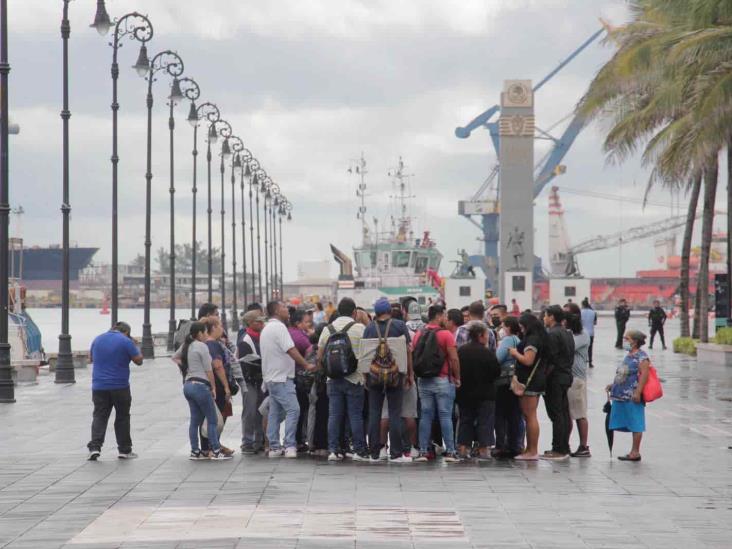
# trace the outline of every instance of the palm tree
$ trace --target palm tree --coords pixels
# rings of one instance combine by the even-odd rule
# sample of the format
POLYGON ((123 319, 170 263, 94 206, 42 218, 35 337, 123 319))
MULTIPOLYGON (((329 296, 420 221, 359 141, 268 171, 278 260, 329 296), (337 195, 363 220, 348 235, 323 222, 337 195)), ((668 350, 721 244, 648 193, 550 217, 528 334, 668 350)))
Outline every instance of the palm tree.
MULTIPOLYGON (((708 269, 718 173, 718 152, 725 147, 731 147, 729 129, 732 122, 732 4, 723 0, 636 0, 631 3, 634 19, 622 28, 609 31, 609 39, 617 44, 618 50, 594 79, 580 106, 580 111, 589 118, 606 118, 612 122, 603 146, 611 158, 622 161, 643 145, 642 163, 653 168, 646 193, 656 182, 675 189, 692 183, 692 199, 698 200, 698 180, 704 174, 704 201, 701 257, 696 308, 702 340, 707 340, 708 269)), ((696 208, 690 207, 684 242, 685 251, 689 248, 696 208)), ((681 291, 688 294, 688 253, 683 253, 687 263, 682 272, 681 291)), ((683 308, 687 301, 682 294, 683 308)))

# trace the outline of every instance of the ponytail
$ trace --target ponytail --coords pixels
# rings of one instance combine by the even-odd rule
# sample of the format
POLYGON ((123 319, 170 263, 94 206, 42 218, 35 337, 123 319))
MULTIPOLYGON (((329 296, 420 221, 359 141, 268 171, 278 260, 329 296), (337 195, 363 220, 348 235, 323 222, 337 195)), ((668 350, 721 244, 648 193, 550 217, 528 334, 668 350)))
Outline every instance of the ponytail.
POLYGON ((188 354, 190 346, 196 339, 199 334, 206 331, 206 326, 201 322, 192 322, 190 326, 189 332, 186 336, 181 351, 181 361, 180 370, 185 380, 185 378, 188 372, 188 354))

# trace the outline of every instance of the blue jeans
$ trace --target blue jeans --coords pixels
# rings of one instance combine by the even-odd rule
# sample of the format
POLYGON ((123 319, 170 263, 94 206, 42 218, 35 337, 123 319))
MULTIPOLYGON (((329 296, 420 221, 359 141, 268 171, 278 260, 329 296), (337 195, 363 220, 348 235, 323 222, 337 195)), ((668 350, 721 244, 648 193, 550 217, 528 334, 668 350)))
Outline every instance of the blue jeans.
POLYGON ((189 437, 192 452, 200 450, 199 445, 198 430, 204 419, 207 420, 208 438, 211 448, 215 451, 220 450, 220 445, 217 424, 218 420, 216 410, 216 405, 213 399, 210 388, 205 384, 193 382, 185 382, 183 392, 188 402, 190 410, 189 437))
POLYGON ((300 409, 297 398, 295 384, 293 379, 289 379, 285 382, 268 382, 267 387, 270 398, 267 432, 270 450, 278 451, 281 447, 280 438, 280 425, 284 414, 285 420, 285 429, 284 448, 296 448, 296 434, 300 409))
POLYGON ((344 415, 347 412, 351 430, 353 449, 356 453, 362 454, 366 451, 363 418, 364 396, 364 389, 363 385, 352 383, 345 379, 330 379, 327 383, 327 391, 329 403, 328 432, 328 440, 329 452, 336 453, 340 451, 340 441, 344 415))
POLYGON ((419 437, 420 451, 426 453, 429 447, 433 421, 436 413, 438 418, 447 452, 451 453, 455 452, 455 440, 452 419, 453 407, 455 396, 455 386, 446 378, 435 377, 418 379, 418 389, 421 406, 421 414, 419 424, 419 437))

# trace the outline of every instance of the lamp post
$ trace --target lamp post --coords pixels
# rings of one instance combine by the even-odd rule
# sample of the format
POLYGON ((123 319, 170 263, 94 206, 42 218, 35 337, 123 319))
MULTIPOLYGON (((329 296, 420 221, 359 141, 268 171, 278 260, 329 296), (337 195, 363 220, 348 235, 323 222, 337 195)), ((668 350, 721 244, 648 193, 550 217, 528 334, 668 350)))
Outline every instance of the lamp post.
POLYGON ((238 152, 244 149, 243 143, 239 137, 232 135, 229 139, 232 152, 231 177, 230 176, 231 186, 231 207, 232 249, 232 273, 233 279, 232 302, 232 329, 237 332, 239 327, 238 318, 237 273, 236 238, 236 207, 235 192, 236 174, 241 168, 241 160, 238 152))
MULTIPOLYGON (((114 36, 110 44, 113 49, 113 54, 111 67, 112 87, 112 154, 111 158, 112 168, 112 254, 111 277, 111 322, 113 326, 118 320, 119 296, 118 273, 118 166, 119 162, 118 149, 118 80, 119 76, 118 51, 122 45, 121 38, 128 37, 141 43, 137 61, 134 67, 142 78, 149 71, 149 65, 146 44, 152 39, 154 32, 152 24, 147 17, 137 12, 131 12, 118 19, 114 25, 114 36)), ((104 0, 98 0, 95 18, 91 26, 97 30, 100 35, 105 35, 110 29, 112 24, 104 6, 104 0)))
POLYGON ((0 0, 0 258, 2 258, 2 269, 0 269, 0 403, 15 403, 8 331, 9 283, 7 263, 9 243, 9 151, 8 141, 9 133, 8 92, 9 84, 8 79, 10 68, 8 60, 8 19, 7 0, 0 0))
POLYGON ((253 186, 256 191, 256 218, 257 252, 257 278, 258 294, 257 298, 260 302, 263 300, 261 268, 261 247, 260 224, 260 210, 259 206, 260 202, 260 176, 259 172, 266 176, 266 174, 263 169, 260 168, 257 160, 253 159, 249 165, 252 172, 252 185, 249 187, 253 186))
POLYGON ((185 77, 180 79, 174 78, 171 87, 169 102, 170 160, 170 244, 169 263, 170 281, 169 326, 167 344, 167 351, 174 352, 174 341, 177 324, 176 317, 176 260, 175 237, 175 188, 174 139, 175 120, 174 115, 174 107, 178 101, 185 97, 194 102, 200 95, 200 89, 198 85, 193 79, 185 77))
POLYGON ((170 50, 164 50, 153 57, 149 64, 149 70, 146 77, 148 85, 146 100, 147 110, 147 127, 146 190, 145 244, 144 291, 144 312, 142 346, 142 353, 144 358, 154 359, 154 347, 151 328, 150 315, 151 269, 151 219, 152 167, 152 114, 153 100, 152 87, 157 72, 164 71, 174 78, 181 76, 184 70, 184 64, 178 54, 170 50))
MULTIPOLYGON (((196 301, 197 285, 197 257, 198 253, 197 240, 197 160, 198 152, 197 148, 198 126, 199 119, 206 118, 209 122, 209 127, 220 118, 220 113, 218 107, 210 102, 206 102, 197 107, 192 99, 188 120, 194 129, 193 138, 193 175, 192 198, 192 283, 191 310, 191 319, 197 319, 196 301)), ((208 150, 208 156, 210 157, 210 141, 209 139, 208 150)), ((210 173, 210 158, 209 159, 209 175, 210 173)), ((209 206, 210 204, 210 193, 209 195, 209 206)))
POLYGON ((287 213, 287 221, 291 220, 291 214, 290 214, 292 207, 291 203, 285 198, 280 207, 278 221, 279 219, 279 228, 280 236, 279 240, 280 248, 279 246, 280 260, 280 291, 281 299, 284 299, 283 256, 283 243, 282 234, 283 216, 287 213))
POLYGON ((272 184, 270 191, 272 196, 270 205, 271 227, 271 250, 270 254, 271 262, 271 277, 272 299, 281 299, 281 296, 278 296, 278 292, 279 286, 277 280, 277 275, 278 271, 277 264, 277 237, 275 217, 279 207, 279 202, 280 192, 279 188, 276 184, 272 184))
POLYGON ((229 123, 219 117, 216 121, 211 124, 209 128, 208 148, 207 153, 208 175, 207 185, 208 203, 207 213, 208 235, 207 275, 208 277, 208 301, 213 302, 213 225, 212 193, 211 164, 212 155, 211 150, 211 145, 216 143, 218 139, 219 133, 224 137, 231 134, 231 127, 229 123), (222 126, 221 130, 217 130, 217 126, 222 126))
MULTIPOLYGON (((253 182, 254 178, 250 166, 255 160, 251 158, 244 163, 243 176, 249 183, 249 212, 250 252, 250 268, 252 272, 251 285, 251 291, 252 297, 251 302, 257 301, 255 294, 255 287, 254 270, 255 266, 254 251, 254 226, 253 203, 253 182)), ((246 279, 246 271, 245 273, 245 281, 246 279)))
POLYGON ((268 203, 270 196, 269 188, 271 181, 268 176, 260 182, 261 188, 264 193, 263 208, 264 234, 264 245, 265 293, 265 302, 269 302, 271 299, 271 295, 269 283, 269 250, 268 227, 269 223, 268 208, 268 203))
POLYGON ((62 277, 61 300, 61 329, 55 378, 55 383, 75 383, 75 375, 71 347, 71 337, 69 333, 69 271, 70 267, 69 236, 70 199, 69 194, 69 119, 71 115, 69 108, 68 61, 68 43, 70 35, 70 23, 68 17, 69 0, 64 0, 61 28, 61 34, 63 47, 62 54, 62 88, 63 102, 61 114, 62 124, 62 203, 61 207, 62 215, 62 277))
MULTIPOLYGON (((245 197, 245 179, 250 179, 251 175, 248 164, 252 158, 251 153, 248 149, 244 148, 239 152, 240 163, 239 168, 240 178, 241 216, 242 222, 241 222, 243 277, 243 307, 245 311, 249 303, 247 272, 246 241, 246 220, 245 197)), ((250 231, 251 229, 251 216, 250 218, 250 231)), ((250 209, 251 207, 251 196, 250 198, 250 209)), ((251 266, 253 269, 253 262, 251 266)))
POLYGON ((220 286, 221 302, 221 319, 224 330, 228 331, 228 326, 226 310, 226 282, 225 278, 226 274, 225 263, 226 258, 225 249, 225 163, 232 154, 229 138, 232 134, 231 126, 227 123, 227 126, 223 128, 220 132, 224 139, 222 143, 220 155, 221 159, 220 163, 221 185, 221 207, 220 211, 221 221, 221 252, 220 250, 221 260, 220 286))

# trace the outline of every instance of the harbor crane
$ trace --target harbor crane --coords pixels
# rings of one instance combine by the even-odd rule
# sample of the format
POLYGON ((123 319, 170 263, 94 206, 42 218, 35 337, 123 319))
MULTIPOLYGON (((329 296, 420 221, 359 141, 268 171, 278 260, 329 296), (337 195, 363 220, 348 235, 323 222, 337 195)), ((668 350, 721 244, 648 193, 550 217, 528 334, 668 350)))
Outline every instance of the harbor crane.
MULTIPOLYGON (((471 265, 482 268, 485 273, 487 290, 497 290, 499 223, 500 210, 498 202, 498 190, 500 183, 498 179, 499 167, 497 163, 492 169, 488 177, 473 196, 468 200, 458 202, 458 213, 467 219, 482 231, 482 240, 484 244, 484 255, 470 256, 471 265), (479 217, 481 221, 477 221, 472 217, 479 217)), ((560 137, 556 139, 547 132, 538 130, 542 137, 554 142, 550 151, 535 167, 534 186, 534 198, 538 196, 544 187, 558 175, 564 173, 566 169, 561 163, 586 123, 582 116, 574 113, 570 122, 560 137)), ((496 156, 500 148, 499 123, 491 120, 500 112, 500 105, 494 105, 464 126, 455 129, 456 138, 467 139, 476 128, 483 127, 488 130, 496 156)), ((603 27, 595 32, 557 66, 533 87, 534 92, 538 91, 578 55, 601 36, 609 28, 603 21, 603 27)))

